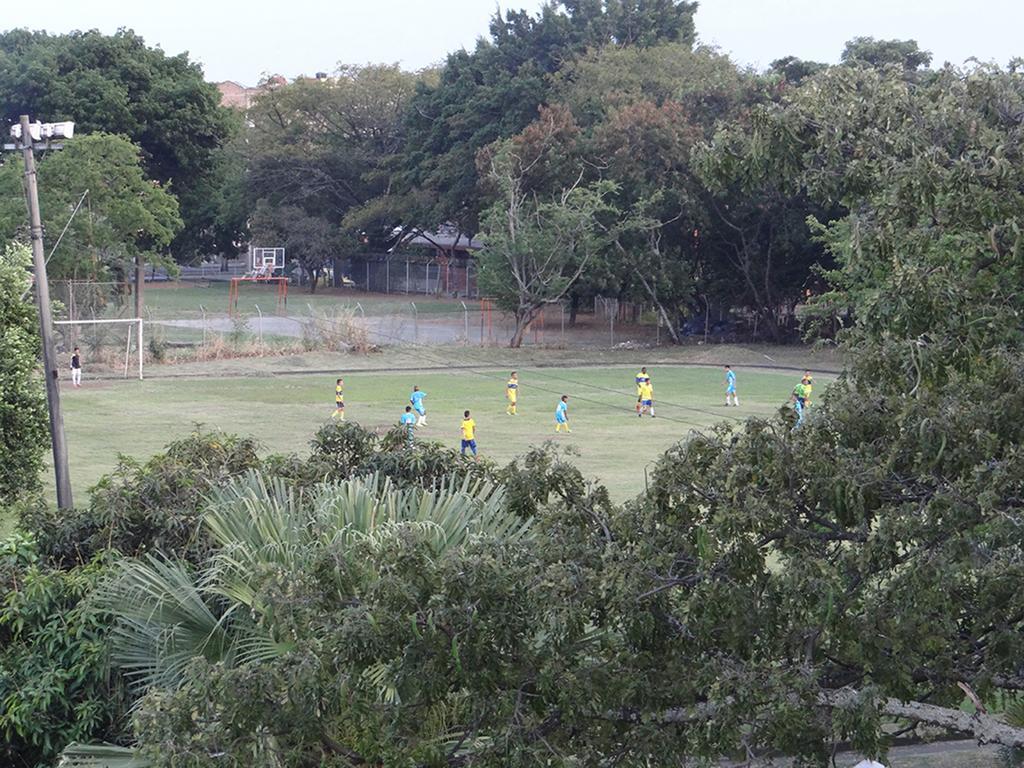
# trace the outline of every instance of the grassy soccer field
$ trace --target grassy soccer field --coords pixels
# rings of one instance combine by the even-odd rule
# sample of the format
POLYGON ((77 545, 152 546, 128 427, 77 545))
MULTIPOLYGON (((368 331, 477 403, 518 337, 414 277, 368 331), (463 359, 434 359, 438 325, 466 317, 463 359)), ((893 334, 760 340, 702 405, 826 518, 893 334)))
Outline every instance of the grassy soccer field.
MULTIPOLYGON (((504 386, 507 370, 485 370, 365 372, 345 375, 347 417, 369 428, 386 428, 398 421, 414 383, 427 393, 428 426, 418 431, 419 437, 458 447, 463 409, 470 409, 477 424, 480 454, 502 463, 551 438, 580 452, 575 461, 587 476, 604 482, 619 501, 644 489, 644 471, 663 451, 692 432, 724 419, 771 414, 785 402, 797 379, 797 373, 738 370, 741 408, 724 408, 722 373, 718 367, 650 367, 655 390, 657 418, 635 416, 634 367, 520 369, 520 415, 512 417, 505 414, 504 386), (572 435, 555 435, 553 414, 559 395, 569 394, 572 435)), ((267 452, 304 451, 314 431, 332 416, 335 377, 317 373, 290 376, 210 379, 186 378, 139 381, 89 382, 80 390, 65 389, 64 406, 74 488, 80 505, 87 489, 114 466, 118 452, 145 459, 197 423, 258 438, 267 452)))

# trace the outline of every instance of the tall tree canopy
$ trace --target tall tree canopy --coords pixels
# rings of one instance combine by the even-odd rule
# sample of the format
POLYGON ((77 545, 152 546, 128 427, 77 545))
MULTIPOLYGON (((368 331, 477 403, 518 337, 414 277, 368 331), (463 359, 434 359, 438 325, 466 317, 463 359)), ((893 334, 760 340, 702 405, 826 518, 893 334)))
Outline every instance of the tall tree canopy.
MULTIPOLYGON (((92 134, 68 140, 62 150, 43 154, 37 162, 40 205, 47 245, 52 249, 66 225, 67 230, 49 265, 50 278, 106 281, 125 280, 137 256, 148 262, 160 259, 181 228, 178 201, 158 183, 145 177, 139 148, 123 137, 107 134, 92 134), (88 191, 78 215, 71 219, 72 212, 88 191)), ((24 195, 21 191, 23 168, 21 157, 13 157, 0 167, 0 237, 9 239, 18 236, 27 241, 24 195)))
POLYGON ((387 196, 392 183, 386 169, 404 146, 404 120, 417 82, 433 77, 431 72, 420 74, 405 72, 396 65, 377 65, 362 67, 344 67, 326 81, 306 80, 267 89, 256 101, 248 115, 250 126, 239 149, 246 161, 245 196, 258 215, 251 221, 256 238, 277 237, 277 243, 291 242, 293 256, 309 271, 318 270, 330 257, 352 253, 363 231, 370 246, 380 248, 394 226, 396 215, 387 196), (324 246, 309 251, 310 242, 324 246))
POLYGON ((913 40, 880 40, 870 37, 857 37, 846 44, 841 56, 842 63, 854 66, 884 67, 895 66, 911 72, 930 65, 932 53, 920 49, 917 42, 913 40))
POLYGON ((495 16, 491 24, 489 40, 480 40, 474 50, 450 54, 436 86, 421 85, 408 113, 408 141, 396 174, 396 193, 404 195, 407 220, 426 228, 449 220, 468 232, 477 230, 483 204, 478 193, 475 155, 484 146, 517 133, 536 118, 539 107, 549 101, 551 75, 557 72, 566 62, 590 48, 609 44, 644 47, 670 41, 690 45, 694 38, 693 14, 697 4, 675 0, 636 2, 629 0, 565 0, 544 5, 536 16, 520 11, 495 16))
POLYGON ((186 260, 212 249, 213 219, 203 200, 204 182, 211 173, 211 156, 228 136, 233 122, 227 110, 219 106, 219 94, 213 85, 204 81, 202 70, 184 54, 168 56, 160 49, 147 46, 141 37, 127 29, 108 36, 95 31, 56 35, 19 29, 0 34, 0 122, 16 122, 22 113, 45 122, 73 120, 79 133, 102 132, 125 135, 140 147, 146 175, 161 182, 178 196, 185 225, 173 244, 176 257, 186 260))

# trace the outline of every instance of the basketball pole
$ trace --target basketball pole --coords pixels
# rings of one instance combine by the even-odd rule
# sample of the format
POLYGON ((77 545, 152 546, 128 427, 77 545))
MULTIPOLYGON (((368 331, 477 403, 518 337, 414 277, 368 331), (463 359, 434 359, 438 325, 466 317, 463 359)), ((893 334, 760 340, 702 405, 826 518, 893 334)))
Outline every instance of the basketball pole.
POLYGON ((60 398, 59 377, 53 340, 51 307, 44 251, 33 142, 28 115, 22 115, 20 119, 22 148, 24 160, 24 187, 29 210, 31 248, 32 252, 40 326, 45 384, 47 399, 56 486, 57 504, 59 509, 68 510, 74 508, 69 473, 68 453, 60 398))

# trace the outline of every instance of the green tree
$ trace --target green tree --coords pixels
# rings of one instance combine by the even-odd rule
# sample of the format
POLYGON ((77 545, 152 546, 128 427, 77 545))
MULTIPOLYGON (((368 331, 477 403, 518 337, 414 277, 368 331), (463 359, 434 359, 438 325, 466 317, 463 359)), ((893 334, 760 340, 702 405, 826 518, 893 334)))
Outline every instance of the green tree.
POLYGON ((666 42, 693 44, 695 3, 672 0, 639 3, 616 0, 574 1, 545 4, 535 16, 520 10, 495 15, 490 25, 490 40, 479 40, 473 52, 461 51, 449 55, 436 86, 420 85, 408 111, 406 148, 396 167, 394 192, 404 213, 403 222, 429 230, 441 222, 452 222, 465 232, 475 232, 479 229, 481 212, 489 203, 479 195, 475 156, 484 147, 519 133, 536 118, 540 106, 551 102, 551 76, 589 48, 611 45, 644 47, 666 42))
POLYGON ((615 190, 609 182, 569 186, 551 198, 542 200, 530 196, 523 184, 523 176, 531 170, 530 163, 515 152, 513 144, 507 143, 496 148, 490 159, 489 179, 501 193, 501 199, 486 212, 483 222, 484 247, 479 256, 481 290, 495 297, 501 307, 513 313, 516 325, 509 346, 519 347, 529 325, 546 305, 560 302, 608 245, 598 225, 598 219, 612 211, 605 199, 615 190))
POLYGON ((284 247, 293 266, 297 263, 308 279, 311 293, 315 292, 321 274, 344 246, 338 227, 323 218, 307 214, 301 207, 290 205, 276 207, 265 201, 261 201, 254 211, 250 227, 256 242, 271 243, 284 247))
MULTIPOLYGON (((910 389, 919 378, 940 383, 957 374, 980 376, 994 350, 1016 349, 1020 338, 1018 297, 1011 287, 1019 277, 1021 191, 1019 167, 1013 159, 1022 149, 1017 115, 1024 110, 1024 77, 984 66, 967 70, 943 69, 926 83, 908 83, 900 72, 841 67, 828 70, 755 119, 745 149, 737 152, 722 144, 720 157, 728 164, 775 164, 779 174, 798 175, 811 198, 837 204, 850 213, 813 226, 840 266, 828 276, 833 290, 819 298, 817 312, 827 319, 852 306, 857 321, 847 334, 852 341, 885 354, 895 369, 877 373, 879 380, 910 389), (994 169, 990 174, 979 170, 987 163, 994 169), (900 343, 882 345, 882 339, 900 343)), ((878 363, 877 355, 858 357, 878 363)))
POLYGON ((880 40, 870 37, 857 37, 847 43, 841 55, 841 63, 851 66, 886 67, 891 66, 901 68, 909 72, 915 71, 922 67, 927 68, 931 61, 933 55, 927 51, 920 50, 915 40, 880 40))
POLYGON ((22 113, 45 121, 74 120, 80 133, 107 133, 125 135, 140 148, 145 175, 172 189, 180 200, 184 227, 177 234, 172 250, 179 260, 188 260, 212 250, 210 235, 212 221, 204 200, 213 152, 229 137, 233 123, 229 111, 219 106, 219 95, 215 87, 204 80, 201 68, 184 54, 169 57, 160 49, 147 46, 143 39, 128 29, 109 36, 93 31, 57 35, 18 29, 0 35, 0 122, 15 122, 22 113))
POLYGON ((787 56, 771 62, 769 72, 780 76, 787 85, 798 85, 807 78, 825 69, 828 65, 818 62, 806 61, 794 56, 787 56))
POLYGON ((736 119, 745 109, 765 99, 762 82, 712 50, 671 43, 644 48, 619 48, 612 46, 596 49, 563 67, 555 78, 557 95, 571 108, 581 128, 580 153, 597 176, 617 183, 616 206, 625 213, 610 231, 619 258, 608 260, 613 277, 604 281, 603 289, 653 305, 673 342, 680 341, 680 320, 696 311, 707 311, 697 296, 712 294, 727 306, 740 304, 748 288, 727 269, 712 269, 726 257, 722 250, 713 248, 715 227, 722 227, 692 156, 695 145, 709 138, 718 124, 736 119))
MULTIPOLYGON (((67 224, 67 230, 48 267, 52 279, 79 279, 128 281, 132 266, 143 262, 166 261, 167 248, 181 228, 177 199, 159 184, 145 178, 138 147, 122 137, 106 134, 92 134, 67 141, 64 150, 43 156, 38 163, 40 207, 48 244, 52 248, 67 224), (76 206, 87 191, 85 201, 75 217, 68 222, 76 206)), ((24 205, 16 196, 21 185, 22 161, 15 157, 0 167, 0 237, 25 237, 26 223, 24 205)))
POLYGON ((246 195, 261 212, 259 218, 284 218, 277 209, 292 207, 290 230, 302 230, 302 250, 292 252, 311 267, 353 249, 361 232, 373 247, 381 249, 396 223, 388 194, 392 184, 386 169, 403 147, 405 114, 417 83, 431 77, 431 73, 416 74, 403 71, 398 65, 377 65, 361 67, 344 66, 326 81, 303 80, 266 89, 247 114, 251 122, 243 148, 247 164, 246 195), (322 222, 318 227, 338 241, 333 248, 314 257, 308 246, 321 238, 310 231, 314 226, 310 221, 294 222, 295 209, 322 222))
MULTIPOLYGON (((818 229, 838 265, 828 276, 834 290, 818 302, 818 313, 849 306, 857 322, 842 335, 851 368, 798 430, 787 416, 701 437, 667 454, 654 474, 653 493, 624 527, 642 566, 628 565, 622 580, 639 579, 625 594, 642 594, 665 623, 650 641, 671 654, 658 656, 657 673, 671 679, 670 665, 706 671, 676 711, 695 729, 714 721, 719 742, 754 754, 774 748, 824 765, 831 740, 846 737, 867 754, 884 753, 886 719, 932 724, 1011 745, 1024 741, 1024 732, 984 713, 966 717, 960 708, 966 691, 978 701, 1024 688, 1019 666, 1024 610, 1013 584, 1019 579, 1021 462, 1020 383, 1024 346, 1019 323, 1022 213, 1020 158, 1024 78, 994 68, 945 69, 926 84, 908 82, 902 71, 838 67, 819 74, 753 119, 748 152, 718 144, 721 162, 772 163, 797 175, 810 194, 850 211, 818 229)), ((669 701, 680 689, 644 690, 645 701, 669 701)), ((655 668, 640 665, 625 674, 649 679, 655 668)))
POLYGON ((0 253, 0 335, 4 352, 0 357, 0 448, 5 460, 0 463, 0 507, 11 504, 39 489, 43 455, 48 445, 49 433, 47 412, 42 383, 38 373, 38 360, 41 353, 37 313, 34 305, 30 270, 31 257, 27 248, 17 245, 7 245, 0 253))

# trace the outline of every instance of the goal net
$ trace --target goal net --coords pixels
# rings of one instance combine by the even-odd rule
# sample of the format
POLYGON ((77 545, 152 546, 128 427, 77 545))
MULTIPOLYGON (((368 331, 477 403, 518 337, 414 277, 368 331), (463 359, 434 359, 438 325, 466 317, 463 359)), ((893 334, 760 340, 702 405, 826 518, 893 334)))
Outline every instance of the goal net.
POLYGON ((140 318, 95 318, 78 320, 54 320, 55 345, 63 368, 67 368, 74 349, 79 347, 83 367, 91 371, 99 371, 107 375, 117 375, 127 378, 132 374, 143 380, 145 351, 144 320, 140 318))

